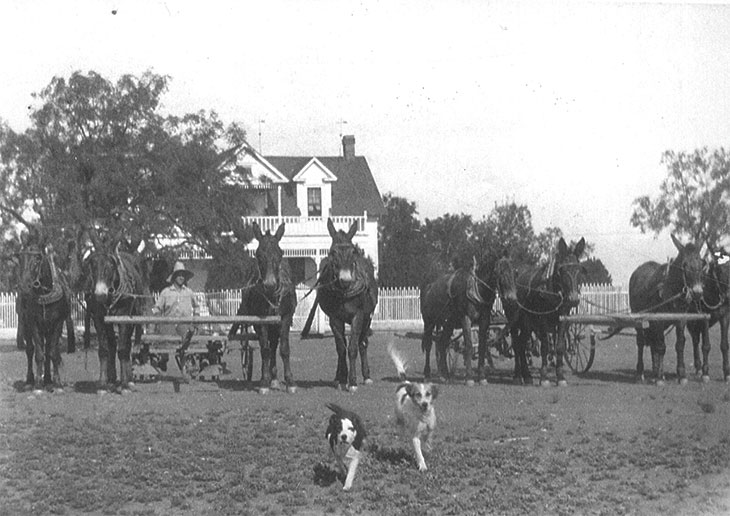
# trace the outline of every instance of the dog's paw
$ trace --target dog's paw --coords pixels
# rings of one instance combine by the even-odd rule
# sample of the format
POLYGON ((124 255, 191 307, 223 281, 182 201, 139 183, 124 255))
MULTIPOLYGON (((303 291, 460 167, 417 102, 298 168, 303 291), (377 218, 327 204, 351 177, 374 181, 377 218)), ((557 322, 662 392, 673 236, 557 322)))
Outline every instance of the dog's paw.
POLYGON ((420 463, 418 467, 419 471, 424 472, 428 469, 425 463, 422 463, 421 465, 420 463))

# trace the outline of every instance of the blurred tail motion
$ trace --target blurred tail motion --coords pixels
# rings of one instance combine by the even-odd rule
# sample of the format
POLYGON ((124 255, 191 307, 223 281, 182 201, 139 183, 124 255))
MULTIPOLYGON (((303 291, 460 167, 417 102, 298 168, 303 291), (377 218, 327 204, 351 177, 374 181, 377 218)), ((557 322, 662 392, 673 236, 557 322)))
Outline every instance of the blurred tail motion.
POLYGON ((388 343, 387 349, 394 364, 397 370, 399 377, 401 381, 406 381, 406 362, 400 353, 395 347, 393 343, 388 343))

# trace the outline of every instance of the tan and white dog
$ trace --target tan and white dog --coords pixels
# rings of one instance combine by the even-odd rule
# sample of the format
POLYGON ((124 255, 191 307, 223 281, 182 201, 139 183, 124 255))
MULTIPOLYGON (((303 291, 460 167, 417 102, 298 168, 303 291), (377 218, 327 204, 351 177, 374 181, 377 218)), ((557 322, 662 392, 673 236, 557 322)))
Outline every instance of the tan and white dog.
POLYGON ((367 435, 364 426, 358 415, 351 411, 342 408, 335 404, 328 403, 327 407, 334 412, 330 417, 328 427, 325 435, 336 461, 338 469, 345 478, 343 490, 350 491, 363 451, 363 441, 367 435))
POLYGON ((396 404, 395 408, 396 422, 404 436, 411 439, 420 471, 426 471, 427 467, 422 452, 422 445, 431 450, 431 438, 436 426, 436 415, 433 403, 438 395, 438 388, 430 383, 410 383, 406 378, 405 361, 391 342, 387 348, 402 382, 396 389, 396 404))

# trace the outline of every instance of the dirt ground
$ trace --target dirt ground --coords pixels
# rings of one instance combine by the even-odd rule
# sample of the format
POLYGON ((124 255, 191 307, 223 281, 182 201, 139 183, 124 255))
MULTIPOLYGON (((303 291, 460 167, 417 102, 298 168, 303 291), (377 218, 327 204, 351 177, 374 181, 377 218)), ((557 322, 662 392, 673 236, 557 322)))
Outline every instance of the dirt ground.
POLYGON ((69 384, 65 392, 35 395, 22 389, 26 357, 8 340, 0 344, 0 515, 45 514, 195 515, 204 514, 616 514, 711 515, 730 514, 730 387, 722 381, 717 336, 714 331, 710 383, 704 384, 693 376, 685 387, 676 383, 673 337, 667 353, 669 380, 664 387, 633 382, 636 353, 633 340, 622 335, 598 344, 595 362, 588 374, 570 376, 567 388, 514 386, 511 382, 512 359, 498 358, 488 386, 468 387, 461 381, 441 385, 437 406, 438 425, 432 452, 425 453, 429 471, 418 473, 409 443, 397 433, 391 413, 397 379, 385 348, 391 341, 409 357, 409 376, 420 378, 424 361, 419 342, 396 333, 376 333, 370 343, 370 363, 375 382, 352 394, 332 388, 336 358, 332 338, 293 341, 293 367, 299 388, 295 395, 276 390, 264 396, 240 380, 240 364, 235 353, 225 356, 230 371, 218 383, 194 382, 174 389, 175 370, 159 382, 140 384, 131 395, 99 394, 95 387, 99 364, 94 351, 63 355, 69 384), (367 452, 350 493, 343 492, 325 443, 324 432, 329 414, 326 402, 334 402, 360 413, 368 429, 367 452))

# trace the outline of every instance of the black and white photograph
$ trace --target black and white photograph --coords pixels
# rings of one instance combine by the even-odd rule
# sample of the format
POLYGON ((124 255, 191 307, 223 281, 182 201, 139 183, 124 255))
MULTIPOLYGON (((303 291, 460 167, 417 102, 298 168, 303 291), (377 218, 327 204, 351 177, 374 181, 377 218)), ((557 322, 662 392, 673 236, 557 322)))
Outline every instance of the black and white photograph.
POLYGON ((730 510, 730 1, 508 0, 1 0, 0 5, 0 476, 0 516, 425 515, 608 515, 721 516, 730 510))

